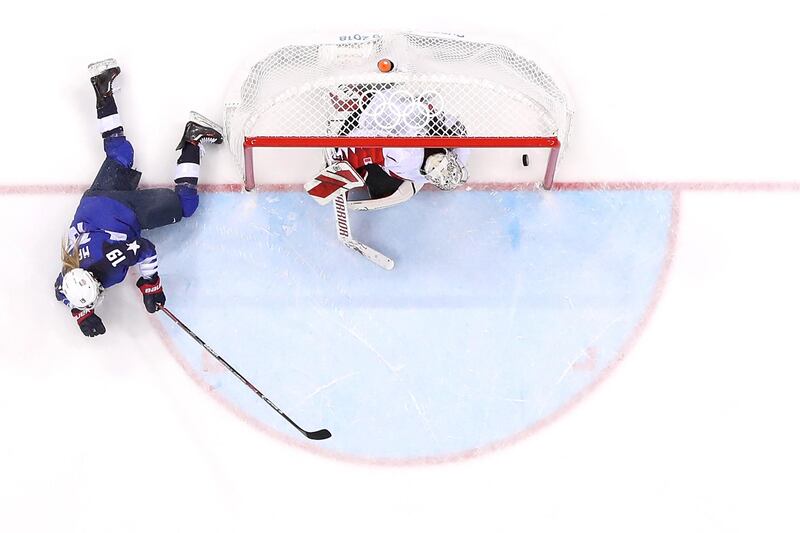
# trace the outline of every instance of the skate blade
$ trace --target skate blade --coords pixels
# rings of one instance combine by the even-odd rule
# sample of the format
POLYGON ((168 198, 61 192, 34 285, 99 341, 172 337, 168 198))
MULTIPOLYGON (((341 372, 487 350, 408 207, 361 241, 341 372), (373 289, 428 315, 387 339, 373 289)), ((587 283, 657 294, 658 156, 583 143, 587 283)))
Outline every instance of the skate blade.
POLYGON ((93 77, 98 75, 106 70, 116 67, 118 67, 118 61, 114 58, 110 58, 103 60, 89 64, 88 67, 89 76, 93 77))
POLYGON ((194 122, 199 124, 213 129, 221 133, 223 132, 222 127, 217 123, 195 111, 190 111, 190 121, 194 122))

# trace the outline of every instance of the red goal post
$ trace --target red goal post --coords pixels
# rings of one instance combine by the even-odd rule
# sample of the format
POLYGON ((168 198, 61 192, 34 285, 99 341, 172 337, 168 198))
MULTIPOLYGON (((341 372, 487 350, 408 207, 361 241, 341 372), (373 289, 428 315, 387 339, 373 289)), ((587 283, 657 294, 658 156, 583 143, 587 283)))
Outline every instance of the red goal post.
POLYGON ((403 147, 414 148, 418 147, 459 148, 546 148, 550 150, 542 183, 544 189, 551 189, 562 142, 556 137, 402 137, 302 137, 254 136, 256 137, 245 137, 243 150, 245 189, 249 191, 255 188, 255 177, 253 161, 253 149, 259 147, 316 148, 353 148, 376 147, 403 147))
POLYGON ((572 113, 566 94, 538 65, 503 46, 465 40, 457 36, 404 34, 372 35, 355 41, 343 37, 336 43, 283 47, 254 65, 226 103, 225 122, 227 140, 243 172, 247 191, 256 186, 253 152, 256 148, 339 148, 384 147, 489 149, 494 148, 532 148, 549 150, 541 186, 548 190, 552 185, 561 150, 568 136, 572 113), (392 70, 385 68, 388 58, 392 70))

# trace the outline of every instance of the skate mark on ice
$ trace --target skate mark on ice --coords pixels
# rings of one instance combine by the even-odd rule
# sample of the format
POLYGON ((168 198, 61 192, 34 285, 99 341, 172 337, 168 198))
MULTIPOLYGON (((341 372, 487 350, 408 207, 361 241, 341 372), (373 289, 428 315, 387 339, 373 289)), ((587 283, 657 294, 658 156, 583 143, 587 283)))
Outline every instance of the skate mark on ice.
POLYGON ((334 379, 331 381, 319 387, 306 396, 305 399, 310 399, 322 392, 332 387, 340 382, 344 381, 358 374, 358 372, 352 372, 345 375, 334 379))

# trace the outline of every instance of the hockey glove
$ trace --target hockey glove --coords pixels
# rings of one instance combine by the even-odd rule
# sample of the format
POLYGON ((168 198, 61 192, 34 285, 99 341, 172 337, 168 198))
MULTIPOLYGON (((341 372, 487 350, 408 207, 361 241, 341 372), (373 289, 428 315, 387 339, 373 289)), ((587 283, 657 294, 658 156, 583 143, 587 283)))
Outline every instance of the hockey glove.
POLYGON ((72 309, 71 313, 76 318, 78 325, 85 336, 89 337, 93 337, 104 334, 106 331, 105 327, 99 316, 95 315, 93 309, 86 310, 72 309))
POLYGON ((156 273, 153 277, 148 279, 141 276, 137 282, 137 286, 142 293, 144 306, 149 313, 154 313, 158 311, 160 307, 165 304, 166 298, 163 292, 159 276, 156 273))

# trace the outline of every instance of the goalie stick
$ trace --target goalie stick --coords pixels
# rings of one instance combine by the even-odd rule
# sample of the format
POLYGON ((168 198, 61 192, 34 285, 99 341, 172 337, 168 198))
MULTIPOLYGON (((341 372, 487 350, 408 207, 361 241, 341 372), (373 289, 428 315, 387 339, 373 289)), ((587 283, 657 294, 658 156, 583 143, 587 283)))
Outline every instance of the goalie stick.
POLYGON ((394 261, 381 253, 366 245, 351 238, 348 212, 347 210, 346 193, 343 192, 335 198, 334 203, 337 225, 337 232, 338 238, 344 245, 360 254, 373 263, 386 270, 392 270, 394 267, 394 261))
MULTIPOLYGON (((347 184, 343 183, 341 187, 332 195, 330 190, 326 191, 322 201, 310 192, 319 187, 322 175, 316 179, 306 184, 305 189, 322 205, 328 201, 330 197, 334 196, 334 205, 337 228, 337 234, 339 241, 352 250, 358 253, 376 265, 386 270, 392 270, 394 266, 394 261, 380 252, 354 239, 351 233, 346 197, 347 190, 354 187, 350 179, 347 184)), ((364 184, 362 180, 347 162, 337 160, 334 149, 325 149, 325 157, 327 166, 326 170, 336 168, 341 172, 343 168, 338 168, 337 164, 343 166, 353 173, 360 186, 364 184)), ((336 174, 327 173, 331 178, 336 174)))
POLYGON ((331 437, 330 431, 326 429, 322 429, 314 431, 308 431, 302 428, 298 425, 231 365, 224 359, 220 356, 170 311, 162 305, 158 308, 163 312, 185 332, 188 334, 206 350, 210 354, 222 364, 234 375, 252 391, 271 407, 295 428, 299 431, 306 437, 312 440, 323 440, 331 437))

